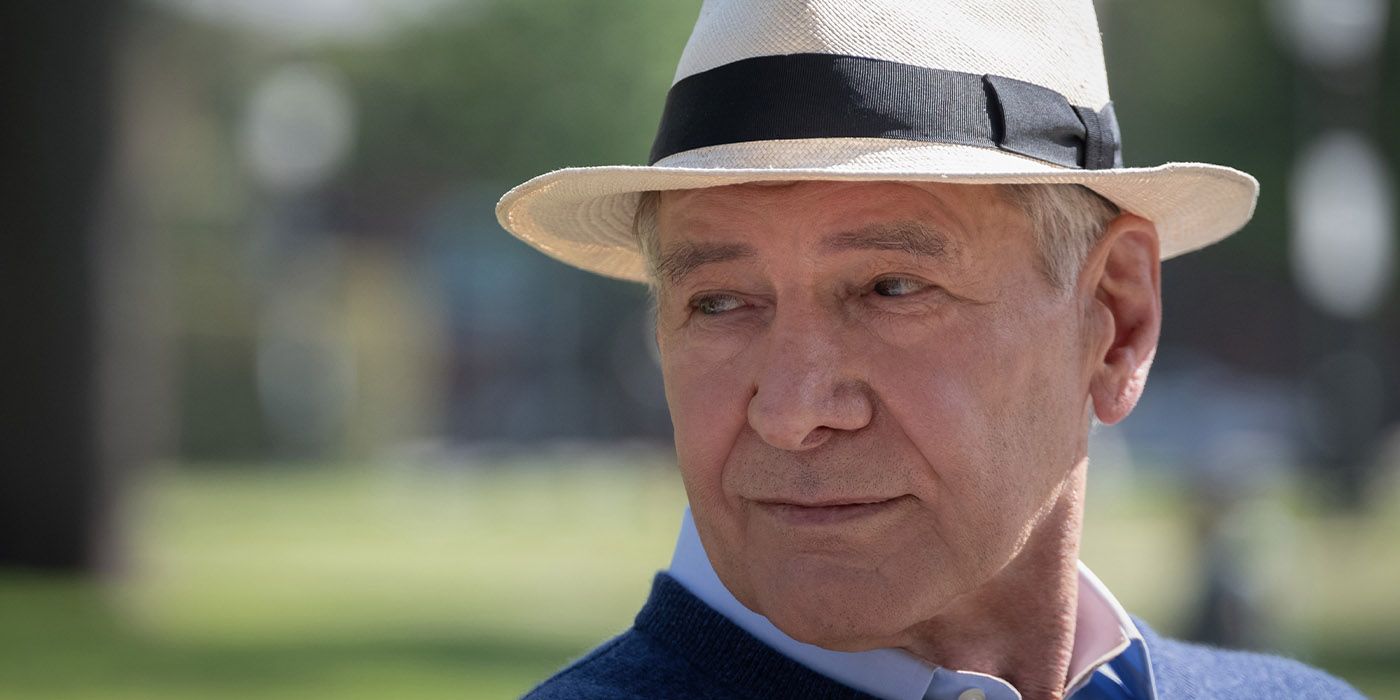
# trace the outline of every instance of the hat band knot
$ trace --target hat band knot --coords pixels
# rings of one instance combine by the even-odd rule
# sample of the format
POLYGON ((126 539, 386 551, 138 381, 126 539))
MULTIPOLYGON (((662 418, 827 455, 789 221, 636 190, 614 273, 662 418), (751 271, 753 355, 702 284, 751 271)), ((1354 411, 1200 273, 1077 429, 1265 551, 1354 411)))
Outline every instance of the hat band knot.
POLYGON ((1122 167, 1119 128, 1110 102, 1100 109, 1072 105, 1062 93, 1039 85, 997 75, 979 75, 854 56, 810 53, 754 57, 726 64, 682 79, 670 89, 648 164, 691 149, 741 142, 813 138, 884 138, 996 148, 1076 170, 1122 167))

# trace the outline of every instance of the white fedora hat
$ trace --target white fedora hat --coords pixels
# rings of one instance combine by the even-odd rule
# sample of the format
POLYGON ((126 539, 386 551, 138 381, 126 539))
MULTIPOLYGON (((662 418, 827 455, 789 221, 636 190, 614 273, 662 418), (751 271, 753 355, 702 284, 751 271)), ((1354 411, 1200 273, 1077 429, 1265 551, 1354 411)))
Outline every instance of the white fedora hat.
POLYGON ((1122 168, 1117 124, 1110 101, 1099 33, 1092 0, 706 0, 678 67, 648 165, 565 168, 533 178, 504 194, 496 209, 502 227, 544 253, 582 269, 621 279, 644 281, 647 273, 632 228, 641 192, 709 187, 767 180, 882 180, 963 183, 1075 183, 1092 189, 1126 210, 1152 220, 1159 231, 1163 259, 1195 250, 1228 236, 1250 220, 1259 186, 1252 176, 1228 167, 1198 163, 1172 163, 1146 168, 1122 168))

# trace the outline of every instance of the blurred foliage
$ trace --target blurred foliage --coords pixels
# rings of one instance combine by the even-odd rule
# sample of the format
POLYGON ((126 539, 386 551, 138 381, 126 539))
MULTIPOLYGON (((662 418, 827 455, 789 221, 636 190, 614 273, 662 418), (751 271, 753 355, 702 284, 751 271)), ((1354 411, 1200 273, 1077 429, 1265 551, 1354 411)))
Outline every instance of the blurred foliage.
POLYGON ((596 165, 643 160, 651 144, 664 95, 698 9, 698 3, 614 0, 574 3, 522 0, 464 7, 425 26, 407 30, 379 50, 348 48, 334 52, 337 62, 345 68, 360 98, 362 141, 351 171, 368 177, 418 173, 510 184, 565 165, 596 165))
MULTIPOLYGON (((565 4, 525 1, 452 3, 431 19, 368 43, 330 42, 297 46, 231 28, 207 26, 155 6, 143 6, 132 24, 125 108, 141 226, 152 231, 152 251, 170 273, 156 296, 169 306, 168 328, 174 343, 178 454, 198 459, 247 459, 272 454, 357 456, 386 446, 355 438, 369 429, 355 414, 383 414, 373 407, 351 407, 349 421, 329 440, 298 447, 278 436, 259 384, 259 356, 269 310, 294 295, 320 305, 330 338, 358 360, 364 350, 335 335, 354 325, 372 328, 415 311, 428 320, 397 352, 401 363, 439 373, 405 411, 422 415, 401 433, 473 439, 658 435, 668 433, 639 320, 646 301, 642 289, 561 266, 499 231, 491 212, 496 197, 516 181, 564 165, 640 161, 645 157, 673 70, 699 3, 590 2, 565 4), (271 71, 296 62, 329 67, 342 77, 355 109, 355 148, 333 178, 304 192, 274 193, 256 183, 243 152, 247 97, 271 71), (356 319, 349 300, 365 293, 352 273, 367 259, 401 275, 388 292, 427 300, 404 311, 386 310, 387 317, 356 319), (631 354, 650 375, 631 378, 616 365, 631 354), (472 402, 496 404, 495 412, 471 411, 472 402), (493 382, 514 385, 506 395, 493 382), (637 338, 622 349, 617 338, 637 338)), ((402 368, 357 365, 361 382, 372 369, 403 373, 402 368)))
POLYGON ((1271 34, 1266 2, 1212 2, 1208 0, 1186 0, 1172 4, 1103 2, 1101 21, 1112 96, 1123 129, 1125 162, 1129 166, 1149 166, 1169 162, 1204 162, 1225 164, 1253 174, 1261 183, 1261 201, 1252 222, 1241 232, 1202 253, 1227 260, 1240 271, 1259 271, 1278 276, 1288 275, 1286 175, 1301 133, 1294 107, 1297 99, 1296 72, 1285 47, 1271 34))

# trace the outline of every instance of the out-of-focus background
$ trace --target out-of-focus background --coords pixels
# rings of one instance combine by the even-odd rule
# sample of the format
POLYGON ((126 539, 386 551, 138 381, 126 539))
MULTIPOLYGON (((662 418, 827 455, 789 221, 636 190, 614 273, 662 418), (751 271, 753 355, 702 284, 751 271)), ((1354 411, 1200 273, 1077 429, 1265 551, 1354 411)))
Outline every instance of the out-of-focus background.
MULTIPOLYGON (((671 74, 699 7, 697 0, 77 0, 7 7, 0 65, 7 127, 0 132, 0 309, 0 698, 513 698, 585 648, 626 627, 670 550, 683 506, 642 288, 582 274, 533 252, 497 228, 492 205, 509 186, 558 166, 644 161, 671 74)), ((1400 139, 1400 9, 1388 0, 1108 1, 1100 4, 1110 76, 1130 166, 1194 160, 1231 164, 1257 175, 1264 190, 1254 222, 1230 240, 1164 266, 1165 332, 1144 403, 1126 423, 1096 433, 1084 558, 1134 612, 1165 632, 1233 646, 1280 651, 1332 670, 1376 698, 1400 698, 1400 296, 1396 282, 1396 168, 1400 139)))

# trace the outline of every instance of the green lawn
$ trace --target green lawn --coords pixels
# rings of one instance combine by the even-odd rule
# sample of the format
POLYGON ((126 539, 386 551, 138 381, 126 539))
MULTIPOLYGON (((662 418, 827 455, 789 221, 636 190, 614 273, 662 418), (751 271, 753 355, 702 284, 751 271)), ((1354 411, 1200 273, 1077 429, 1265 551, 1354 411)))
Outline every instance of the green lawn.
MULTIPOLYGON (((485 469, 279 467, 155 469, 131 490, 124 520, 127 549, 120 570, 102 584, 12 573, 0 576, 0 698, 211 698, 513 698, 571 657, 627 625, 646 593, 652 573, 666 564, 684 499, 678 481, 666 467, 521 464, 485 469)), ((1398 491, 1377 512, 1359 520, 1299 512, 1289 495, 1242 510, 1234 527, 1260 583, 1258 595, 1274 609, 1278 646, 1346 677, 1376 698, 1400 698, 1400 498, 1398 491)), ((1181 506, 1190 500, 1168 484, 1115 482, 1092 491, 1084 558, 1132 610, 1166 631, 1177 630, 1194 594, 1191 531, 1181 506)))

